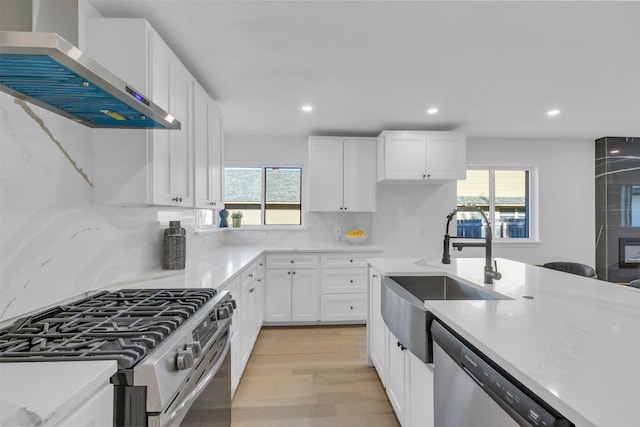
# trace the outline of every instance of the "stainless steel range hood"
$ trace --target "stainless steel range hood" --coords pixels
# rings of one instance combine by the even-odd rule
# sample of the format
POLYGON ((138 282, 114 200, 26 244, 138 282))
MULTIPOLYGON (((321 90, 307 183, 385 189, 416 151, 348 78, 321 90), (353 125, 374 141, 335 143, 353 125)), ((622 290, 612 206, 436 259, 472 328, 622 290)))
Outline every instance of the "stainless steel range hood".
POLYGON ((0 31, 0 90, 93 128, 128 128, 180 129, 181 125, 179 121, 156 105, 144 95, 91 59, 56 33, 21 32, 15 31, 0 31))

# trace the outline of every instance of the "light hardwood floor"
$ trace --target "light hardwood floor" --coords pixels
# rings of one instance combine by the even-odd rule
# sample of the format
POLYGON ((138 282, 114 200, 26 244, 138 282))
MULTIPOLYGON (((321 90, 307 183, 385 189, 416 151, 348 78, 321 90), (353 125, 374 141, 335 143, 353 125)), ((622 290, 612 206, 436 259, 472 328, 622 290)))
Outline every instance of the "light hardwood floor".
POLYGON ((375 371, 366 365, 366 335, 364 326, 328 326, 298 327, 263 327, 232 402, 232 427, 342 427, 398 427, 399 425, 375 371))

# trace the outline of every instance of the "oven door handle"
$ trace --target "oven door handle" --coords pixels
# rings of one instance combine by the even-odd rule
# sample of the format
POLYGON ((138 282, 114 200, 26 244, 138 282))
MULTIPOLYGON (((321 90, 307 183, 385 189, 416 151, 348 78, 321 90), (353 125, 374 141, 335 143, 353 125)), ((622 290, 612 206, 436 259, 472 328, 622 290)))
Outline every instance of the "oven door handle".
POLYGON ((226 356, 230 349, 231 343, 231 332, 230 328, 225 341, 225 344, 218 358, 215 363, 204 378, 200 382, 188 395, 184 397, 183 401, 164 419, 163 426, 172 426, 176 420, 182 420, 181 413, 190 408, 195 398, 196 400, 217 373, 223 363, 226 356))

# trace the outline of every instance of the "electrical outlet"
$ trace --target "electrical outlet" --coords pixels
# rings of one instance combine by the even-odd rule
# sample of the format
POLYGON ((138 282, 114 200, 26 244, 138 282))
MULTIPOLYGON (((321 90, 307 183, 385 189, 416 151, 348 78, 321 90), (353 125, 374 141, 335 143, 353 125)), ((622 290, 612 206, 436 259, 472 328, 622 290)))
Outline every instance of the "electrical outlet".
POLYGON ((341 227, 337 226, 336 225, 334 232, 335 236, 338 241, 340 240, 342 236, 342 232, 341 227))

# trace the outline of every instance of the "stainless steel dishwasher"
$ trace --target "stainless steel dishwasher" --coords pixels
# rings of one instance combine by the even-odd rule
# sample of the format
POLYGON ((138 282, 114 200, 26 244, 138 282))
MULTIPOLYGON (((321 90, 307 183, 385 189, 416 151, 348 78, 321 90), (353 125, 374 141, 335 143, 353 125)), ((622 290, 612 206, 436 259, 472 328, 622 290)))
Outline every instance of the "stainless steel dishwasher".
POLYGON ((519 426, 569 427, 574 425, 539 399, 524 387, 492 365, 484 355, 473 349, 437 321, 432 322, 431 330, 433 341, 435 427, 461 427, 484 426, 498 427, 519 426))

